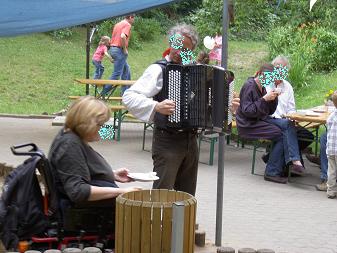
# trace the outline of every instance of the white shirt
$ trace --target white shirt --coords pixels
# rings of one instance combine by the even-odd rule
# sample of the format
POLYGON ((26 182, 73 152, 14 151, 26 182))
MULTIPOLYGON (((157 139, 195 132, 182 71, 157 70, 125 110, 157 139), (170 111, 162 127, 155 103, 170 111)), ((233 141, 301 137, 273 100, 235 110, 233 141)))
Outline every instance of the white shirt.
POLYGON ((160 65, 156 64, 153 64, 148 67, 140 78, 128 89, 124 93, 122 99, 123 104, 126 106, 130 113, 139 119, 145 122, 152 122, 155 112, 154 108, 158 102, 153 100, 152 97, 159 93, 161 91, 163 84, 163 80, 162 69, 160 65))
POLYGON ((337 107, 330 115, 327 120, 327 147, 326 151, 327 155, 336 156, 337 156, 337 107))
MULTIPOLYGON (((280 88, 281 88, 282 92, 281 93, 278 97, 278 105, 275 112, 270 116, 277 118, 282 118, 282 116, 291 113, 296 112, 295 105, 294 93, 293 89, 291 85, 288 81, 284 80, 283 81, 283 82, 276 87, 280 88)), ((267 85, 266 89, 267 93, 275 88, 274 86, 268 86, 267 85)))

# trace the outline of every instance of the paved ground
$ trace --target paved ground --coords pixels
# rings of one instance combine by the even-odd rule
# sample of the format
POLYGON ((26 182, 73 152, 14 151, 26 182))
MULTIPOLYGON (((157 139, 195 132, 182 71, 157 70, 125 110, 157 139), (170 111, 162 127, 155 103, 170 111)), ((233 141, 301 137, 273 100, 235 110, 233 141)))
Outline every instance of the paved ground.
MULTIPOLYGON (((288 185, 281 185, 264 181, 262 176, 254 176, 250 174, 252 151, 231 146, 225 146, 225 177, 222 245, 232 247, 236 249, 244 247, 273 249, 277 252, 300 253, 337 253, 337 200, 327 199, 323 192, 317 192, 312 185, 319 182, 319 169, 306 161, 308 175, 304 178, 294 178, 288 185)), ((24 158, 12 156, 9 149, 10 145, 33 141, 42 149, 47 152, 54 136, 61 127, 51 127, 51 120, 41 119, 22 119, 0 118, 0 162, 5 162, 16 165, 22 162, 24 158)), ((151 153, 141 150, 142 124, 124 124, 120 142, 110 141, 103 141, 92 145, 98 151, 111 163, 114 168, 125 166, 136 172, 147 172, 152 170, 151 153)), ((211 166, 200 163, 196 197, 198 201, 197 220, 201 228, 207 232, 206 237, 213 242, 215 237, 216 209, 216 189, 217 165, 211 166)), ((200 160, 207 161, 209 145, 203 142, 202 146, 200 160)), ((257 172, 263 173, 264 165, 258 153, 257 172)), ((146 188, 152 187, 150 183, 136 183, 146 188)), ((147 138, 147 148, 150 148, 150 138, 147 138)))

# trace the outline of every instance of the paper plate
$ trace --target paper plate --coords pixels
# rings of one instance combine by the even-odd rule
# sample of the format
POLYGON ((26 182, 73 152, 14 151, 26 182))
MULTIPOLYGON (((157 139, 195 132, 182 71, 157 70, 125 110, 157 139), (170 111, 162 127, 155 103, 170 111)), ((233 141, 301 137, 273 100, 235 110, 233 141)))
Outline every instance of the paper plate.
POLYGON ((313 109, 313 112, 320 113, 324 113, 327 111, 324 109, 313 109))
POLYGON ((215 40, 209 36, 206 36, 203 41, 205 47, 208 49, 212 50, 214 48, 215 44, 215 40))
POLYGON ((152 172, 148 172, 150 173, 128 173, 128 177, 129 177, 135 180, 136 181, 138 181, 145 182, 158 180, 159 178, 157 175, 152 172))
POLYGON ((305 115, 308 116, 313 117, 317 117, 321 116, 321 113, 314 112, 312 111, 308 111, 308 113, 307 111, 305 115))

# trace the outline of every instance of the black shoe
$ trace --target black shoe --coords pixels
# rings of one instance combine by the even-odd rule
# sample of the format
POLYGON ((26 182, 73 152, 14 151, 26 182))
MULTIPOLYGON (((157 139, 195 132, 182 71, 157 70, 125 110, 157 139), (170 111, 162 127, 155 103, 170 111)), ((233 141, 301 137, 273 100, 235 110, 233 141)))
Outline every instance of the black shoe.
POLYGON ((268 181, 282 184, 286 184, 288 180, 288 178, 287 177, 275 176, 271 176, 265 175, 264 178, 264 180, 268 181))
POLYGON ((265 164, 267 164, 269 159, 269 154, 271 153, 266 153, 261 156, 263 157, 261 157, 265 164))
POLYGON ((320 158, 317 156, 311 154, 307 154, 305 155, 307 159, 308 160, 312 163, 319 165, 321 164, 320 162, 320 158))

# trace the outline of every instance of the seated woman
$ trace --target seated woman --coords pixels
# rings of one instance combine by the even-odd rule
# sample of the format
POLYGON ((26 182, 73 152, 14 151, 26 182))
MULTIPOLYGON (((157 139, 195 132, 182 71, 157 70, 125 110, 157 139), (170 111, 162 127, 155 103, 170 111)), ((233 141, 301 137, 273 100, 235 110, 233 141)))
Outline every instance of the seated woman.
POLYGON ((51 165, 56 186, 61 199, 70 200, 71 203, 85 206, 89 206, 93 204, 111 206, 115 198, 122 193, 139 190, 139 188, 132 187, 128 188, 120 188, 116 185, 116 181, 123 183, 133 181, 127 176, 129 171, 125 168, 113 170, 105 159, 88 144, 91 142, 98 141, 100 137, 98 132, 103 124, 110 119, 111 112, 107 105, 103 102, 92 97, 88 96, 79 99, 73 103, 68 112, 66 118, 65 126, 57 135, 53 141, 49 153, 49 160, 51 165), (106 202, 99 200, 107 200, 106 202))
MULTIPOLYGON (((291 153, 295 149, 285 149, 286 136, 281 128, 273 123, 270 116, 275 112, 278 102, 278 92, 272 90, 267 93, 262 81, 268 79, 272 74, 274 70, 274 66, 270 64, 264 64, 259 70, 254 77, 248 78, 240 92, 240 105, 236 113, 236 119, 238 131, 240 136, 247 139, 267 139, 273 141, 273 147, 265 171, 265 180, 280 183, 287 183, 287 178, 283 176, 283 168, 285 164, 292 161, 295 165, 298 161, 295 154, 291 153)), ((269 86, 273 81, 275 85, 283 80, 269 79, 269 86)), ((292 127, 290 123, 288 128, 292 127)))

